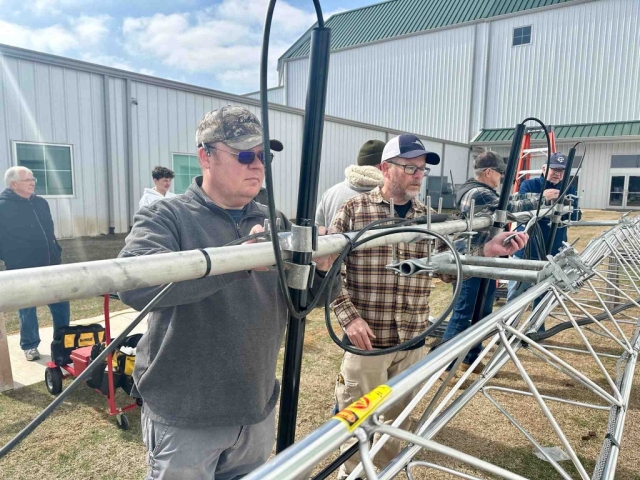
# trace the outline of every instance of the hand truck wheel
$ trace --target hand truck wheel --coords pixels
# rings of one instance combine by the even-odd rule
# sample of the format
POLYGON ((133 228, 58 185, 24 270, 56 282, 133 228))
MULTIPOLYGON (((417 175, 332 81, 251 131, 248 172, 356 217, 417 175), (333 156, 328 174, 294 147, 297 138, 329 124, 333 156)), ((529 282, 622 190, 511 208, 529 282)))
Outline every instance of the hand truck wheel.
POLYGON ((47 367, 45 371, 45 381, 46 387, 50 394, 55 395, 61 394, 62 388, 63 376, 60 368, 58 367, 53 368, 47 367))
POLYGON ((122 413, 116 414, 116 418, 117 424, 120 429, 125 431, 129 429, 129 423, 128 419, 126 415, 122 413))

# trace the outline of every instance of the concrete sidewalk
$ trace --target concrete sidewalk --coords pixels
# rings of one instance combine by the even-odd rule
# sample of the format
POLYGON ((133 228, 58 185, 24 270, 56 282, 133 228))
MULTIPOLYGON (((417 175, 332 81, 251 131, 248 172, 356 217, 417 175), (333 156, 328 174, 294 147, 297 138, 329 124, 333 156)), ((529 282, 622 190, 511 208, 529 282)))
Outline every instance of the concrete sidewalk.
MULTIPOLYGON (((38 349, 42 357, 35 361, 27 361, 19 344, 20 338, 19 334, 7 336, 8 345, 13 376, 14 389, 16 389, 44 381, 45 375, 46 363, 51 360, 50 353, 50 347, 53 337, 53 327, 41 327, 40 332, 41 343, 38 349)), ((110 313, 111 338, 114 338, 124 330, 137 316, 138 312, 130 309, 110 313)), ((104 327, 104 317, 101 315, 96 317, 74 321, 71 325, 80 325, 96 323, 101 323, 104 327)), ((131 334, 142 333, 146 332, 147 328, 146 317, 136 327, 131 334)))

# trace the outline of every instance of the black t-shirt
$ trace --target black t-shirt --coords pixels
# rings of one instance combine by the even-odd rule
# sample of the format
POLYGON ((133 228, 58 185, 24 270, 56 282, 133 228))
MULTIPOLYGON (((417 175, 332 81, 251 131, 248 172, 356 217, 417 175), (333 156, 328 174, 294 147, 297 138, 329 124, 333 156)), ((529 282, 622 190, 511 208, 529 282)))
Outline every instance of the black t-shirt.
POLYGON ((407 213, 410 209, 412 205, 412 201, 409 201, 403 205, 394 205, 395 212, 397 213, 399 217, 404 218, 405 218, 407 213))

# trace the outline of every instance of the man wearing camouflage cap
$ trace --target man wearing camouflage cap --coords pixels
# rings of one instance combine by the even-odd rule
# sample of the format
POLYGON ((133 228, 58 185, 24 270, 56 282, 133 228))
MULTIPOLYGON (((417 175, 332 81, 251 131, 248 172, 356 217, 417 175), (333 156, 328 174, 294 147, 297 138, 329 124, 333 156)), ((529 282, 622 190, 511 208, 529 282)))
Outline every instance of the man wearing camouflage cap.
MULTIPOLYGON (((148 319, 148 329, 138 345, 134 375, 135 387, 132 394, 144 400, 141 420, 143 437, 148 450, 148 479, 238 479, 265 462, 272 450, 275 434, 275 409, 280 389, 275 377, 276 362, 287 318, 287 311, 275 271, 242 271, 182 282, 158 303, 148 319)), ((259 231, 268 215, 267 208, 252 200, 258 192, 264 177, 264 161, 271 161, 271 153, 262 151, 262 128, 257 118, 245 108, 228 106, 205 114, 197 129, 196 140, 202 176, 196 177, 186 193, 142 209, 135 215, 133 228, 120 255, 124 257, 218 247, 259 231)), ((151 287, 120 293, 121 300, 139 311, 158 294, 162 287, 151 287)), ((320 286, 322 275, 330 268, 331 258, 318 258, 315 286, 320 286)), ((271 150, 280 151, 284 148, 279 141, 271 140, 271 150)), ((278 213, 287 229, 291 225, 284 215, 278 213)), ((310 296, 318 294, 313 288, 310 296)))

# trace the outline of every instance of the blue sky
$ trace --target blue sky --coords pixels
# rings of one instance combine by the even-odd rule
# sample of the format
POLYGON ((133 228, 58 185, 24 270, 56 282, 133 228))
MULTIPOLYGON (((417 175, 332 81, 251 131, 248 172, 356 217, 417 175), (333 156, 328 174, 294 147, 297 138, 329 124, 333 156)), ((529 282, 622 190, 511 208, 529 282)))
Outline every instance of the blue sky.
MULTIPOLYGON (((268 0, 175 0, 171 1, 127 0, 0 0, 0 43, 68 57, 234 93, 244 93, 257 90, 262 27, 268 0)), ((270 46, 270 86, 277 86, 277 58, 303 33, 313 24, 315 16, 311 0, 281 0, 277 2, 270 46)), ((380 0, 320 0, 326 18, 330 14, 375 3, 380 0)))

